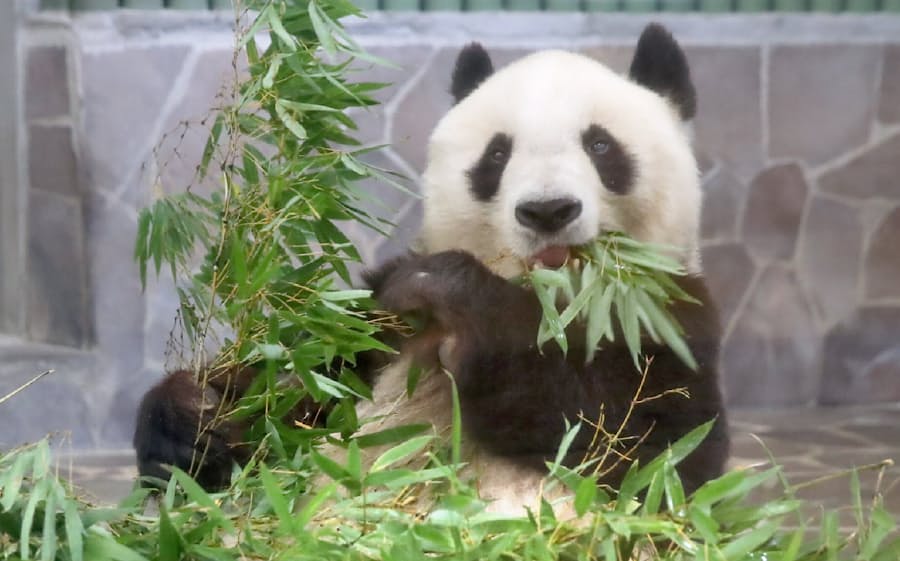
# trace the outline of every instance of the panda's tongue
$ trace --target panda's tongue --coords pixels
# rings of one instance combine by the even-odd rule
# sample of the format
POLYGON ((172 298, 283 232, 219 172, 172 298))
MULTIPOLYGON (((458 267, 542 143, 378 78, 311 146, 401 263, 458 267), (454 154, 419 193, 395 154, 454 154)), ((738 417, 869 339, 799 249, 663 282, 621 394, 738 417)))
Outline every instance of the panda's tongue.
POLYGON ((550 268, 559 268, 563 266, 569 257, 570 251, 569 247, 565 246, 550 246, 535 254, 531 257, 531 261, 535 264, 540 264, 545 267, 550 268))

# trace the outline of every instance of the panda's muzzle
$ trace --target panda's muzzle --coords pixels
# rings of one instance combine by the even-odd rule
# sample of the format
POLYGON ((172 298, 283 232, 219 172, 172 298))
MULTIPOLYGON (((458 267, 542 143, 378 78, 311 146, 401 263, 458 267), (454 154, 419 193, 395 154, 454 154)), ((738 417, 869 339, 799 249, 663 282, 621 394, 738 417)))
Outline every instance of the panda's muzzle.
POLYGON ((578 218, 582 211, 582 202, 576 199, 566 198, 556 198, 547 200, 529 201, 518 204, 515 209, 515 215, 518 222, 522 225, 539 233, 550 234, 558 232, 578 218))

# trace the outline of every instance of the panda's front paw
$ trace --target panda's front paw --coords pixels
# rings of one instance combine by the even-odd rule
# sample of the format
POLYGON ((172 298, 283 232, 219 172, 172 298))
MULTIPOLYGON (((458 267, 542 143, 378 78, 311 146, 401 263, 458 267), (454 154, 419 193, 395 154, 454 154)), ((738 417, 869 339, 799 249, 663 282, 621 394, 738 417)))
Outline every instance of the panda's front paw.
POLYGON ((421 313, 445 323, 450 323, 471 311, 479 295, 487 285, 501 281, 471 254, 461 251, 446 251, 428 255, 411 254, 390 261, 379 268, 366 273, 364 277, 379 304, 386 310, 398 314, 421 313))

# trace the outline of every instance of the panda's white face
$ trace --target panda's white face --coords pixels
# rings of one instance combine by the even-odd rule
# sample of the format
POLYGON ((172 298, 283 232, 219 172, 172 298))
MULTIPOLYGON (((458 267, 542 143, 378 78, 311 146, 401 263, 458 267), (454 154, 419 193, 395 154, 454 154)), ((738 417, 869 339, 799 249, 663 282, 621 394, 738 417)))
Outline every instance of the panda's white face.
POLYGON ((696 163, 692 153, 686 127, 676 106, 660 95, 616 73, 588 57, 560 51, 547 51, 528 56, 491 75, 444 116, 431 137, 428 164, 424 177, 425 213, 422 241, 429 252, 451 249, 468 250, 501 275, 512 276, 538 260, 549 266, 559 266, 571 247, 586 243, 605 231, 622 231, 638 239, 673 246, 687 269, 699 272, 698 235, 701 196, 696 163))

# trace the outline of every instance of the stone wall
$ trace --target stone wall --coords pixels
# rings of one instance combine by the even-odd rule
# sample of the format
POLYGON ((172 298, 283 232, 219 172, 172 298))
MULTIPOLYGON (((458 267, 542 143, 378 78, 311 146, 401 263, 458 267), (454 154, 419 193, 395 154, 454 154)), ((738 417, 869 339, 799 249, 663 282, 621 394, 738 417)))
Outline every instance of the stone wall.
MULTIPOLYGON (((674 31, 688 53, 700 97, 695 139, 706 195, 703 234, 704 262, 726 331, 722 368, 727 399, 734 406, 790 406, 900 400, 900 116, 900 18, 885 16, 656 16, 674 31)), ((142 294, 132 255, 138 209, 147 203, 154 185, 171 192, 191 184, 204 140, 204 117, 233 75, 228 15, 124 13, 70 16, 31 13, 19 28, 22 150, 28 209, 21 234, 28 246, 24 328, 0 340, 0 394, 47 367, 58 370, 0 410, 0 447, 35 438, 49 430, 71 430, 75 447, 111 447, 128 445, 138 398, 169 367, 179 365, 178 352, 166 352, 177 304, 171 284, 153 280, 142 294)), ((407 175, 414 191, 430 129, 449 105, 449 71, 457 49, 470 40, 482 40, 500 66, 536 47, 561 47, 587 52, 624 71, 646 15, 390 14, 351 24, 353 34, 376 54, 397 62, 399 69, 362 68, 358 78, 392 82, 381 94, 383 106, 356 115, 365 141, 392 144, 372 162, 407 175)), ((390 241, 357 233, 365 260, 373 264, 398 251, 412 238, 422 216, 418 200, 371 182, 368 187, 385 197, 399 227, 390 241)))

